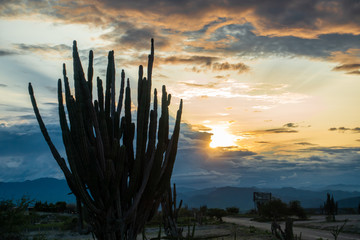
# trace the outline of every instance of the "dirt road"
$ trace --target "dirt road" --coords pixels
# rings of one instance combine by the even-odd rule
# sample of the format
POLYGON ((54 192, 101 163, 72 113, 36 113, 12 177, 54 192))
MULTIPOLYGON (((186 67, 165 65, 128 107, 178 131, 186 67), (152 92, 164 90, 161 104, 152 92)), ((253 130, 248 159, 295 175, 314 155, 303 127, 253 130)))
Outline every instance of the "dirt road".
MULTIPOLYGON (((325 239, 323 240, 330 239, 328 240, 334 239, 333 235, 328 231, 299 227, 294 226, 293 231, 295 235, 296 233, 299 237, 300 232, 302 235, 302 239, 305 240, 316 240, 320 238, 325 239)), ((253 221, 252 222, 250 218, 239 218, 225 217, 222 219, 226 222, 233 223, 245 226, 253 226, 260 229, 271 231, 271 224, 269 223, 257 222, 253 221)), ((338 235, 338 240, 358 240, 360 239, 360 235, 351 234, 345 233, 340 233, 339 237, 338 235)), ((280 228, 284 229, 285 228, 284 223, 282 223, 280 228)))

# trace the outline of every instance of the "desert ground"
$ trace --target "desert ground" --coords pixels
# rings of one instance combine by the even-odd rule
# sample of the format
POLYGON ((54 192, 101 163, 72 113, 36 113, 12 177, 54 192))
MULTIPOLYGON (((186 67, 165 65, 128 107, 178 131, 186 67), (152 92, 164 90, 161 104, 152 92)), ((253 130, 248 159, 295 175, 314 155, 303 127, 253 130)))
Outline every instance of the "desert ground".
MULTIPOLYGON (((338 240, 360 240, 360 215, 337 215, 336 218, 337 222, 326 222, 324 216, 311 216, 309 220, 303 221, 298 221, 294 222, 294 229, 293 227, 294 234, 302 235, 302 240, 311 240, 328 239, 330 240, 334 238, 330 231, 333 228, 337 226, 341 226, 347 218, 347 222, 344 229, 345 232, 339 234, 338 240)), ((253 226, 260 229, 271 231, 271 223, 265 222, 259 222, 251 221, 251 218, 246 218, 224 217, 223 219, 225 222, 238 224, 244 226, 253 226)), ((283 230, 285 227, 284 223, 280 223, 283 230)))
MULTIPOLYGON (((236 239, 245 240, 260 240, 273 239, 270 234, 271 230, 271 222, 256 222, 247 217, 229 217, 223 217, 224 224, 196 226, 195 234, 195 238, 199 239, 230 240, 236 239), (236 238, 233 236, 236 231, 236 238)), ((336 215, 336 222, 326 222, 324 215, 320 216, 311 216, 307 221, 295 221, 293 231, 298 237, 301 233, 301 240, 331 240, 335 237, 331 234, 331 230, 344 224, 345 220, 347 220, 344 230, 344 232, 339 233, 338 240, 360 240, 360 215, 336 215)), ((40 239, 58 239, 81 240, 89 240, 94 239, 91 234, 85 235, 80 235, 76 232, 55 230, 47 230, 45 231, 33 231, 26 233, 30 240, 31 238, 40 239)), ((158 231, 158 227, 150 227, 146 229, 146 237, 149 239, 157 237, 158 231)), ((185 236, 189 230, 185 227, 183 232, 185 236)), ((284 223, 280 221, 281 229, 285 228, 284 223)), ((138 239, 142 240, 142 235, 138 235, 138 239)))

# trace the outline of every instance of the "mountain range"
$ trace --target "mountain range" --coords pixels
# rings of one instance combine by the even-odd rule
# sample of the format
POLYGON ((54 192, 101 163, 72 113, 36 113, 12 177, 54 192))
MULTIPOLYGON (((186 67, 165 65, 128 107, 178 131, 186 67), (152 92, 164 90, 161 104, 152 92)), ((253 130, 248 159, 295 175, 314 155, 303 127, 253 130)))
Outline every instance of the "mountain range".
MULTIPOLYGON (((181 188, 177 188, 177 199, 182 199, 185 205, 191 208, 206 205, 210 208, 224 208, 234 206, 239 207, 242 212, 254 208, 253 195, 254 192, 267 192, 272 193, 272 196, 280 199, 285 202, 296 200, 300 201, 303 208, 318 208, 323 204, 326 199, 326 194, 329 193, 334 196, 335 201, 338 201, 339 208, 357 208, 360 202, 360 191, 352 191, 360 186, 335 185, 333 189, 329 187, 317 190, 310 190, 298 189, 289 187, 285 188, 271 188, 241 187, 224 187, 201 189, 181 188)), ((0 200, 12 199, 15 200, 25 196, 35 201, 50 202, 64 201, 70 203, 75 203, 75 198, 68 187, 66 181, 52 178, 43 178, 35 180, 22 182, 0 182, 0 200)))

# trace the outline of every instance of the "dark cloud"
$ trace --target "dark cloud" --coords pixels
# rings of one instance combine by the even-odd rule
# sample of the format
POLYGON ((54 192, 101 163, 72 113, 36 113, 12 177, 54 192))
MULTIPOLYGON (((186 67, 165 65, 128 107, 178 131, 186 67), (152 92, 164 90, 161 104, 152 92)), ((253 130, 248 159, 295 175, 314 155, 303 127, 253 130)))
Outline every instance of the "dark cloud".
POLYGON ((8 85, 4 84, 0 84, 0 87, 8 87, 8 85))
POLYGON ((297 124, 293 123, 287 123, 282 126, 283 127, 267 129, 263 130, 257 130, 253 132, 256 134, 264 134, 281 133, 298 133, 298 130, 293 129, 300 127, 297 124))
POLYGON ((273 129, 269 129, 265 130, 266 132, 271 133, 295 133, 299 132, 297 130, 293 130, 285 128, 277 128, 273 129))
POLYGON ((224 17, 219 17, 219 18, 215 20, 210 22, 210 23, 204 25, 201 29, 194 31, 185 31, 183 34, 191 39, 195 40, 199 38, 202 38, 205 33, 206 35, 206 33, 209 29, 211 27, 218 25, 218 24, 226 22, 228 19, 224 17))
POLYGON ((231 36, 232 41, 230 41, 220 49, 229 53, 234 52, 242 56, 255 56, 259 57, 264 56, 279 55, 277 56, 295 55, 311 57, 318 57, 325 58, 331 56, 331 52, 339 51, 343 52, 351 48, 360 48, 360 35, 348 34, 322 34, 314 38, 304 38, 292 36, 264 36, 255 34, 255 29, 250 22, 245 24, 230 24, 217 29, 211 36, 211 41, 218 41, 227 39, 231 36))
POLYGON ((337 127, 333 127, 328 129, 330 131, 337 131, 343 133, 347 132, 360 133, 360 127, 351 128, 345 127, 341 127, 335 128, 337 127))
MULTIPOLYGON (((132 1, 128 0, 122 1, 107 0, 103 1, 105 6, 110 9, 133 10, 143 12, 146 14, 154 14, 166 16, 176 16, 181 18, 202 19, 209 13, 224 12, 228 14, 237 14, 246 16, 246 12, 252 12, 261 26, 268 28, 285 29, 292 28, 299 29, 304 28, 316 30, 316 29, 330 25, 336 26, 340 24, 348 24, 352 25, 360 22, 359 11, 359 7, 356 1, 349 0, 343 1, 338 1, 332 0, 328 1, 322 0, 292 0, 288 1, 282 0, 269 1, 265 0, 255 1, 235 1, 237 0, 221 1, 213 0, 207 1, 203 0, 195 1, 188 0, 174 1, 163 0, 155 1, 132 1)), ((222 21, 222 18, 216 17, 206 25, 213 25, 222 21)), ((207 31, 206 27, 197 31, 207 31)), ((187 32, 193 36, 194 32, 187 32)))
MULTIPOLYGON (((36 1, 17 0, 5 2, 0 8, 0 14, 4 17, 11 17, 32 14, 38 14, 56 18, 66 23, 79 23, 111 30, 101 36, 113 44, 114 48, 121 49, 135 48, 139 50, 148 49, 148 42, 149 38, 155 38, 157 49, 170 49, 175 52, 181 48, 186 51, 224 53, 243 56, 267 56, 271 55, 288 56, 296 55, 321 58, 326 58, 336 51, 344 52, 349 49, 360 48, 360 27, 359 6, 355 1, 295 0, 286 1, 282 0, 269 1, 261 0, 256 2, 231 0, 227 1, 206 0, 192 1, 188 0, 174 1, 163 0, 155 1, 119 1, 109 0, 100 2, 36 1), (179 40, 183 43, 179 47, 179 40)), ((248 66, 242 63, 229 63, 218 61, 212 70, 233 70, 241 72, 248 71, 248 66)), ((22 50, 35 51, 40 49, 21 46, 22 50)), ((347 72, 351 74, 359 74, 359 69, 347 72)))
MULTIPOLYGON (((8 127, 4 126, 0 127, 0 176, 0 181, 23 181, 27 179, 34 179, 42 177, 62 177, 61 171, 56 162, 53 158, 43 137, 37 124, 23 125, 15 125, 8 127)), ((49 133, 54 143, 64 157, 64 150, 61 136, 60 129, 57 125, 48 124, 47 127, 49 133)))
POLYGON ((192 83, 184 82, 180 82, 181 84, 191 87, 207 88, 215 88, 217 87, 219 83, 212 83, 202 84, 192 83))
POLYGON ((312 143, 306 142, 298 142, 294 144, 297 145, 306 146, 310 146, 317 145, 312 143))
POLYGON ((353 71, 347 72, 347 74, 358 75, 360 75, 360 70, 357 70, 353 71))
POLYGON ((3 56, 8 56, 18 54, 15 52, 10 50, 6 50, 0 49, 0 57, 3 56))
POLYGON ((22 51, 26 52, 39 53, 43 53, 48 54, 56 52, 57 54, 61 53, 62 54, 68 54, 72 52, 72 47, 68 45, 62 44, 57 45, 39 44, 38 45, 32 44, 33 45, 26 44, 20 43, 22 44, 14 44, 14 47, 19 50, 22 51))
POLYGON ((192 56, 188 57, 182 56, 172 56, 162 59, 159 60, 162 62, 168 64, 198 64, 207 66, 211 66, 214 61, 219 60, 219 58, 218 57, 204 56, 192 56))
POLYGON ((293 123, 288 123, 284 125, 283 126, 283 127, 290 128, 296 128, 299 126, 297 124, 293 123))
MULTIPOLYGON (((177 64, 198 65, 195 67, 194 65, 193 71, 196 72, 205 71, 209 69, 213 71, 238 71, 238 73, 241 73, 246 72, 250 70, 250 67, 243 63, 215 62, 220 59, 219 57, 205 56, 193 56, 189 57, 179 56, 173 56, 162 59, 159 61, 165 64, 177 64)), ((216 76, 219 78, 223 78, 223 76, 216 76)))
POLYGON ((316 151, 331 154, 346 154, 359 153, 360 151, 360 147, 339 147, 335 146, 337 147, 313 147, 301 150, 301 151, 312 152, 316 151))
POLYGON ((236 159, 244 157, 256 155, 258 153, 256 153, 252 151, 246 150, 248 149, 242 150, 233 150, 225 148, 219 148, 223 150, 221 154, 221 158, 227 158, 236 159))
POLYGON ((358 63, 353 63, 351 64, 345 64, 339 65, 333 68, 332 70, 335 71, 344 71, 348 74, 360 74, 360 64, 358 63))
POLYGON ((356 63, 352 63, 354 64, 345 64, 334 67, 333 70, 338 71, 344 71, 355 70, 360 68, 360 64, 356 63))
POLYGON ((226 62, 224 63, 214 63, 212 66, 212 70, 215 71, 231 70, 238 71, 240 73, 246 72, 250 70, 249 66, 248 66, 243 63, 229 64, 231 63, 226 62))
POLYGON ((216 76, 215 77, 215 78, 220 79, 224 79, 225 77, 226 76, 218 75, 216 76))
POLYGON ((162 34, 160 30, 154 26, 149 26, 141 27, 137 26, 132 23, 122 19, 118 20, 114 19, 110 19, 114 22, 108 23, 114 29, 100 37, 107 41, 113 42, 114 47, 122 49, 126 49, 131 48, 139 50, 148 50, 150 47, 150 39, 153 38, 154 40, 155 49, 162 49, 166 48, 170 46, 170 39, 164 34, 162 34))

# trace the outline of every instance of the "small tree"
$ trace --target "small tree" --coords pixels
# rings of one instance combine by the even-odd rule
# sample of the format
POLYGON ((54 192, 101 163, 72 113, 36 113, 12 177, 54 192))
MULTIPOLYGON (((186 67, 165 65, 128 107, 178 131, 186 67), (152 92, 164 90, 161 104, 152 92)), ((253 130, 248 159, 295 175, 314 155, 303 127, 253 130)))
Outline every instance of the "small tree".
POLYGON ((226 207, 226 212, 231 215, 234 215, 239 213, 239 208, 237 207, 228 207, 227 209, 226 207))
POLYGON ((223 222, 222 217, 226 216, 227 214, 225 210, 224 209, 216 208, 211 208, 207 210, 207 213, 209 217, 214 217, 221 222, 223 222))
POLYGON ((287 204, 283 202, 279 199, 274 198, 270 201, 262 204, 260 204, 258 209, 259 211, 259 215, 266 218, 271 219, 277 219, 286 217, 288 214, 288 209, 287 204))
POLYGON ((292 216, 296 216, 300 219, 305 219, 307 218, 305 210, 301 207, 300 202, 301 201, 290 201, 288 205, 289 211, 289 215, 292 216))
POLYGON ((329 193, 327 193, 327 199, 325 203, 324 201, 324 211, 327 216, 326 219, 330 221, 335 221, 335 215, 337 212, 337 202, 335 203, 333 195, 331 197, 329 193))

